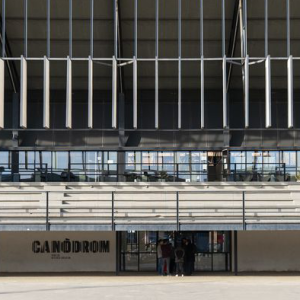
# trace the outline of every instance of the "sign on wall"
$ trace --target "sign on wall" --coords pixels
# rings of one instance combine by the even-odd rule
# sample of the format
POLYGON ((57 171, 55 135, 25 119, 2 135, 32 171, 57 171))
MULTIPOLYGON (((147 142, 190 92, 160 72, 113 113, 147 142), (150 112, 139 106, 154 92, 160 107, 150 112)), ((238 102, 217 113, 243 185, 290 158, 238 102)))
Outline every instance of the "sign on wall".
POLYGON ((111 232, 2 232, 0 235, 0 272, 111 272, 115 271, 116 259, 116 250, 115 233, 111 232))

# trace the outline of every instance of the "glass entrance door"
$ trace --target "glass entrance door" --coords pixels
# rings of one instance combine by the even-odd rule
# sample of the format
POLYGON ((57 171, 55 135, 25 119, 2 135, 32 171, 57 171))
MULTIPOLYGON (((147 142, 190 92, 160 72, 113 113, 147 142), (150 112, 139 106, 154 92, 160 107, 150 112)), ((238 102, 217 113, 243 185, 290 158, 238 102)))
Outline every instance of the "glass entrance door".
POLYGON ((157 240, 158 232, 152 231, 129 231, 127 232, 122 232, 121 237, 121 271, 156 271, 157 259, 156 246, 157 248, 157 240))
POLYGON ((121 233, 121 271, 130 271, 153 272, 157 270, 157 243, 159 239, 169 240, 170 244, 175 248, 182 243, 182 239, 189 239, 195 246, 196 251, 195 258, 195 272, 213 272, 217 271, 222 272, 230 271, 231 267, 231 260, 230 255, 231 249, 230 244, 231 236, 230 232, 224 231, 208 231, 194 232, 190 231, 184 232, 162 231, 158 232, 154 231, 130 231, 121 233))

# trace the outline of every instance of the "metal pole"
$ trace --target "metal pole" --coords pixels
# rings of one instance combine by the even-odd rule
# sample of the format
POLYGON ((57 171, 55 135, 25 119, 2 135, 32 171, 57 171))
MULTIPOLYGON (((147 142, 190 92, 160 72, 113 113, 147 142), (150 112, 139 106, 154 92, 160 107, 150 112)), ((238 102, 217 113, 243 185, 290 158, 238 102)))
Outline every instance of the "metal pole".
POLYGON ((138 106, 137 99, 137 60, 135 56, 133 59, 133 128, 136 129, 137 129, 137 121, 138 123, 137 116, 137 104, 138 106))
POLYGON ((288 85, 288 126, 289 128, 293 128, 294 124, 294 115, 293 108, 294 98, 293 91, 294 93, 293 80, 293 56, 290 55, 288 59, 287 65, 288 85))
POLYGON ((21 72, 20 93, 20 127, 25 128, 27 128, 27 62, 23 55, 22 57, 21 55, 21 65, 20 70, 21 68, 21 72))
POLYGON ((44 72, 43 95, 43 127, 47 129, 51 128, 50 127, 50 64, 48 59, 45 55, 44 60, 44 72))
POLYGON ((155 23, 156 21, 155 28, 155 129, 158 129, 159 127, 159 76, 158 65, 159 45, 159 0, 156 0, 156 17, 155 23))
POLYGON ((200 56, 202 57, 204 55, 203 38, 204 37, 203 32, 204 28, 203 27, 204 20, 203 19, 203 0, 200 0, 200 56))
POLYGON ((244 93, 245 97, 245 103, 244 101, 245 109, 244 107, 245 113, 245 128, 248 128, 249 126, 249 55, 247 54, 245 59, 244 66, 244 73, 245 81, 244 79, 245 87, 244 93))
POLYGON ((137 44, 138 38, 137 36, 138 32, 138 25, 137 21, 138 17, 138 2, 139 1, 135 0, 134 5, 134 48, 133 67, 133 128, 137 130, 137 56, 138 42, 137 44))
POLYGON ((268 0, 265 0, 265 57, 269 56, 268 55, 268 0))
POLYGON ((118 6, 118 0, 114 0, 114 57, 117 58, 118 58, 118 12, 117 14, 118 6))
POLYGON ((4 60, 0 59, 0 129, 3 129, 4 127, 4 109, 5 91, 5 64, 4 60))
POLYGON ((223 67, 223 127, 226 128, 228 127, 227 120, 227 80, 226 59, 225 40, 225 0, 222 0, 222 47, 223 67))
POLYGON ((6 52, 5 48, 6 46, 6 0, 2 0, 2 56, 4 57, 6 56, 6 52))
POLYGON ((50 3, 51 5, 51 0, 47 0, 47 57, 50 58, 51 52, 51 48, 50 44, 51 38, 50 36, 51 32, 51 27, 50 23, 51 13, 51 8, 50 3))
POLYGON ((112 62, 112 128, 114 128, 114 130, 117 126, 117 61, 115 56, 114 55, 112 62))
POLYGON ((245 57, 248 53, 247 40, 247 30, 248 32, 247 27, 247 0, 243 0, 243 11, 244 27, 244 47, 245 55, 244 55, 245 57))
POLYGON ((286 11, 287 17, 286 15, 287 21, 287 56, 288 58, 291 54, 290 47, 290 0, 286 0, 286 11))
POLYGON ((72 1, 74 0, 69 0, 69 57, 72 58, 73 51, 72 46, 72 32, 73 34, 72 29, 72 1))
POLYGON ((27 58, 28 54, 28 1, 26 0, 24 0, 24 57, 27 58))
POLYGON ((156 55, 155 66, 155 129, 158 129, 159 127, 159 79, 158 62, 158 58, 156 55))
POLYGON ((205 126, 205 96, 204 92, 205 88, 204 75, 204 58, 205 57, 201 56, 201 70, 200 74, 201 86, 201 120, 201 128, 204 128, 205 126))
POLYGON ((266 103, 265 104, 265 114, 266 122, 265 126, 266 128, 270 128, 271 126, 271 84, 271 62, 270 55, 268 55, 265 62, 265 99, 266 103))
POLYGON ((90 0, 90 55, 92 59, 94 55, 94 0, 90 0))
POLYGON ((138 27, 137 19, 138 17, 138 0, 135 0, 134 5, 134 55, 137 59, 138 55, 137 56, 138 49, 137 51, 138 47, 137 37, 138 27))
POLYGON ((225 45, 225 0, 222 0, 222 56, 223 58, 226 54, 225 45))
POLYGON ((67 57, 67 71, 66 98, 66 128, 71 129, 72 127, 72 61, 70 57, 67 57))
POLYGON ((89 57, 88 68, 88 128, 93 128, 93 61, 91 56, 89 57))
POLYGON ((203 17, 203 0, 200 0, 200 45, 201 67, 200 73, 201 89, 201 121, 201 128, 204 128, 205 126, 205 105, 204 100, 205 102, 204 91, 204 56, 203 37, 203 22, 204 24, 203 17))
POLYGON ((227 65, 226 56, 225 54, 223 57, 222 69, 223 73, 222 80, 223 78, 223 127, 226 128, 228 127, 227 114, 227 68, 226 63, 227 65))
POLYGON ((155 25, 155 43, 156 41, 155 48, 155 56, 158 57, 159 53, 159 0, 156 0, 156 8, 155 25))
POLYGON ((181 0, 178 0, 178 129, 181 129, 181 0))

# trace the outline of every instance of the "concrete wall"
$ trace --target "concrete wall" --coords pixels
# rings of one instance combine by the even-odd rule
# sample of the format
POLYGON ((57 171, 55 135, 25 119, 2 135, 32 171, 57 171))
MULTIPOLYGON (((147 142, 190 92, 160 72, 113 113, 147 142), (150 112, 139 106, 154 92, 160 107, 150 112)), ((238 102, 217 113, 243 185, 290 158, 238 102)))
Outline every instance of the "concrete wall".
POLYGON ((116 234, 112 232, 0 232, 0 272, 75 272, 79 271, 84 272, 111 272, 115 271, 116 259, 116 234), (71 242, 71 249, 73 242, 77 242, 77 249, 57 252, 53 252, 51 248, 53 240, 63 242, 67 239, 71 242), (86 242, 101 241, 109 241, 109 252, 102 252, 99 245, 93 248, 89 246, 88 250, 85 246, 85 251, 79 244, 83 245, 84 240, 86 242), (49 249, 44 249, 45 241, 49 242, 49 249), (33 244, 34 240, 38 243, 33 244))
POLYGON ((247 232, 238 232, 238 271, 300 271, 300 231, 249 231, 247 232))

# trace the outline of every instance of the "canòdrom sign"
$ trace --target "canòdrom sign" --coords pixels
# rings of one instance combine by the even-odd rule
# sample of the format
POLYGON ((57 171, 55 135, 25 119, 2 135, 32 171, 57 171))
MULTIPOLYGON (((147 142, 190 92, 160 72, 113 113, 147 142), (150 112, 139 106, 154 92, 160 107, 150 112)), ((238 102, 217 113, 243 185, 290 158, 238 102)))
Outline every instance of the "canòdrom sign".
POLYGON ((97 253, 110 252, 110 244, 109 240, 94 241, 90 241, 84 240, 85 241, 71 240, 67 238, 63 241, 56 241, 58 240, 50 241, 47 240, 42 242, 37 240, 32 242, 32 249, 33 253, 97 253))
POLYGON ((114 272, 116 265, 116 234, 113 232, 2 232, 0 235, 0 272, 114 272))

